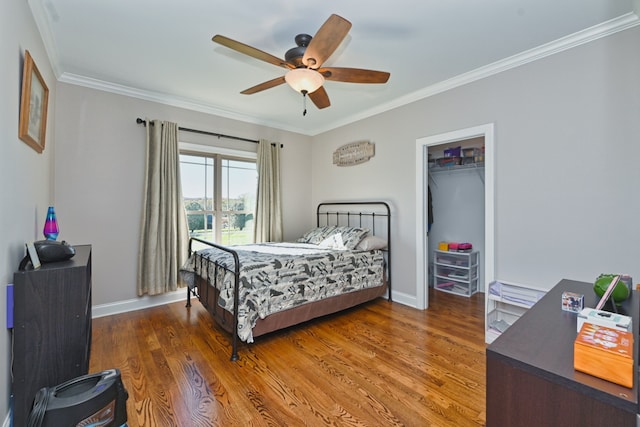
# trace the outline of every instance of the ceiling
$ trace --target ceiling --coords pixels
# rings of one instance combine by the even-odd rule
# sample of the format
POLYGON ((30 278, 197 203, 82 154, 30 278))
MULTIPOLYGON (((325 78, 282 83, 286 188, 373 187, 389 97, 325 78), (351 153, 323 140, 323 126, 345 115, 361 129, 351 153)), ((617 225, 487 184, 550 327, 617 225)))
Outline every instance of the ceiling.
POLYGON ((164 0, 28 0, 56 75, 60 81, 119 93, 308 135, 313 135, 434 94, 637 24, 638 16, 632 12, 640 0, 389 0, 349 1, 250 0, 239 1, 191 0, 183 2, 164 0), (390 72, 391 76, 387 84, 356 84, 326 81, 324 85, 332 105, 320 111, 307 101, 308 114, 303 116, 303 97, 285 84, 251 95, 239 94, 242 90, 283 75, 287 70, 238 53, 211 41, 212 36, 220 34, 282 58, 287 50, 295 46, 294 37, 300 33, 314 34, 333 12, 351 21, 353 28, 324 66, 363 68, 390 72))

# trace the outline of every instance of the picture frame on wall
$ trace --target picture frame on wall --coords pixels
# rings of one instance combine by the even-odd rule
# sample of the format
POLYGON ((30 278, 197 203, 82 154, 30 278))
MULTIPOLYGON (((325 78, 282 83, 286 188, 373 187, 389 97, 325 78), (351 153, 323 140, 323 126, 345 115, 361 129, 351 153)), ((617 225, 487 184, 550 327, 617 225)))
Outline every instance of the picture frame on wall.
POLYGON ((19 138, 30 146, 39 153, 43 152, 45 145, 48 100, 49 92, 48 88, 45 82, 28 50, 25 50, 22 85, 19 124, 19 138))

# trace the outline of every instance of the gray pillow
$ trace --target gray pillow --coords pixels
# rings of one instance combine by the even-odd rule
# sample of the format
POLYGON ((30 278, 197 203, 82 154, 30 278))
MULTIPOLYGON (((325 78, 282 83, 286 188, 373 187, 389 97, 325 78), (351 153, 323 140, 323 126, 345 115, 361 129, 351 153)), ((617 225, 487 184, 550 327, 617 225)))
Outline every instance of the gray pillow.
POLYGON ((333 231, 336 227, 332 225, 330 226, 324 226, 315 228, 309 231, 297 240, 297 242, 302 243, 319 244, 329 236, 333 231))

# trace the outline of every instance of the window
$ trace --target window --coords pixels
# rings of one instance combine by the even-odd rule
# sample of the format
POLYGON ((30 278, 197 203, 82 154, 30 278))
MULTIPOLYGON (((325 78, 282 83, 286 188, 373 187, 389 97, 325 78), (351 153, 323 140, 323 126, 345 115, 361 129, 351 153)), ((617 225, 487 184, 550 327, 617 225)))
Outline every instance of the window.
POLYGON ((257 172, 255 160, 214 153, 198 153, 184 150, 180 155, 181 179, 183 198, 189 229, 191 236, 226 245, 253 243, 253 223, 257 186, 257 172))

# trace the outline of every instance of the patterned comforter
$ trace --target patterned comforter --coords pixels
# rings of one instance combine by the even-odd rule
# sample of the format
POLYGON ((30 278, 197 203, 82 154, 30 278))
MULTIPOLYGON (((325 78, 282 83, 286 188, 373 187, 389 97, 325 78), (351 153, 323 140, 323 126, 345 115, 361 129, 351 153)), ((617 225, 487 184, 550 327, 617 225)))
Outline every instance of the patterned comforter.
MULTIPOLYGON (((267 243, 232 247, 238 254, 240 262, 240 282, 238 318, 238 336, 242 341, 253 342, 252 329, 259 318, 303 304, 362 289, 379 286, 383 283, 384 267, 384 259, 381 251, 359 251, 328 249, 313 244, 295 243, 267 243)), ((233 312, 233 274, 219 267, 215 284, 220 292, 218 304, 229 312, 233 312)), ((206 263, 206 267, 202 268, 193 255, 182 268, 182 275, 189 286, 194 287, 194 274, 207 278, 214 283, 215 267, 213 262, 206 263)), ((232 270, 234 266, 233 255, 215 248, 197 251, 197 253, 232 270)))

